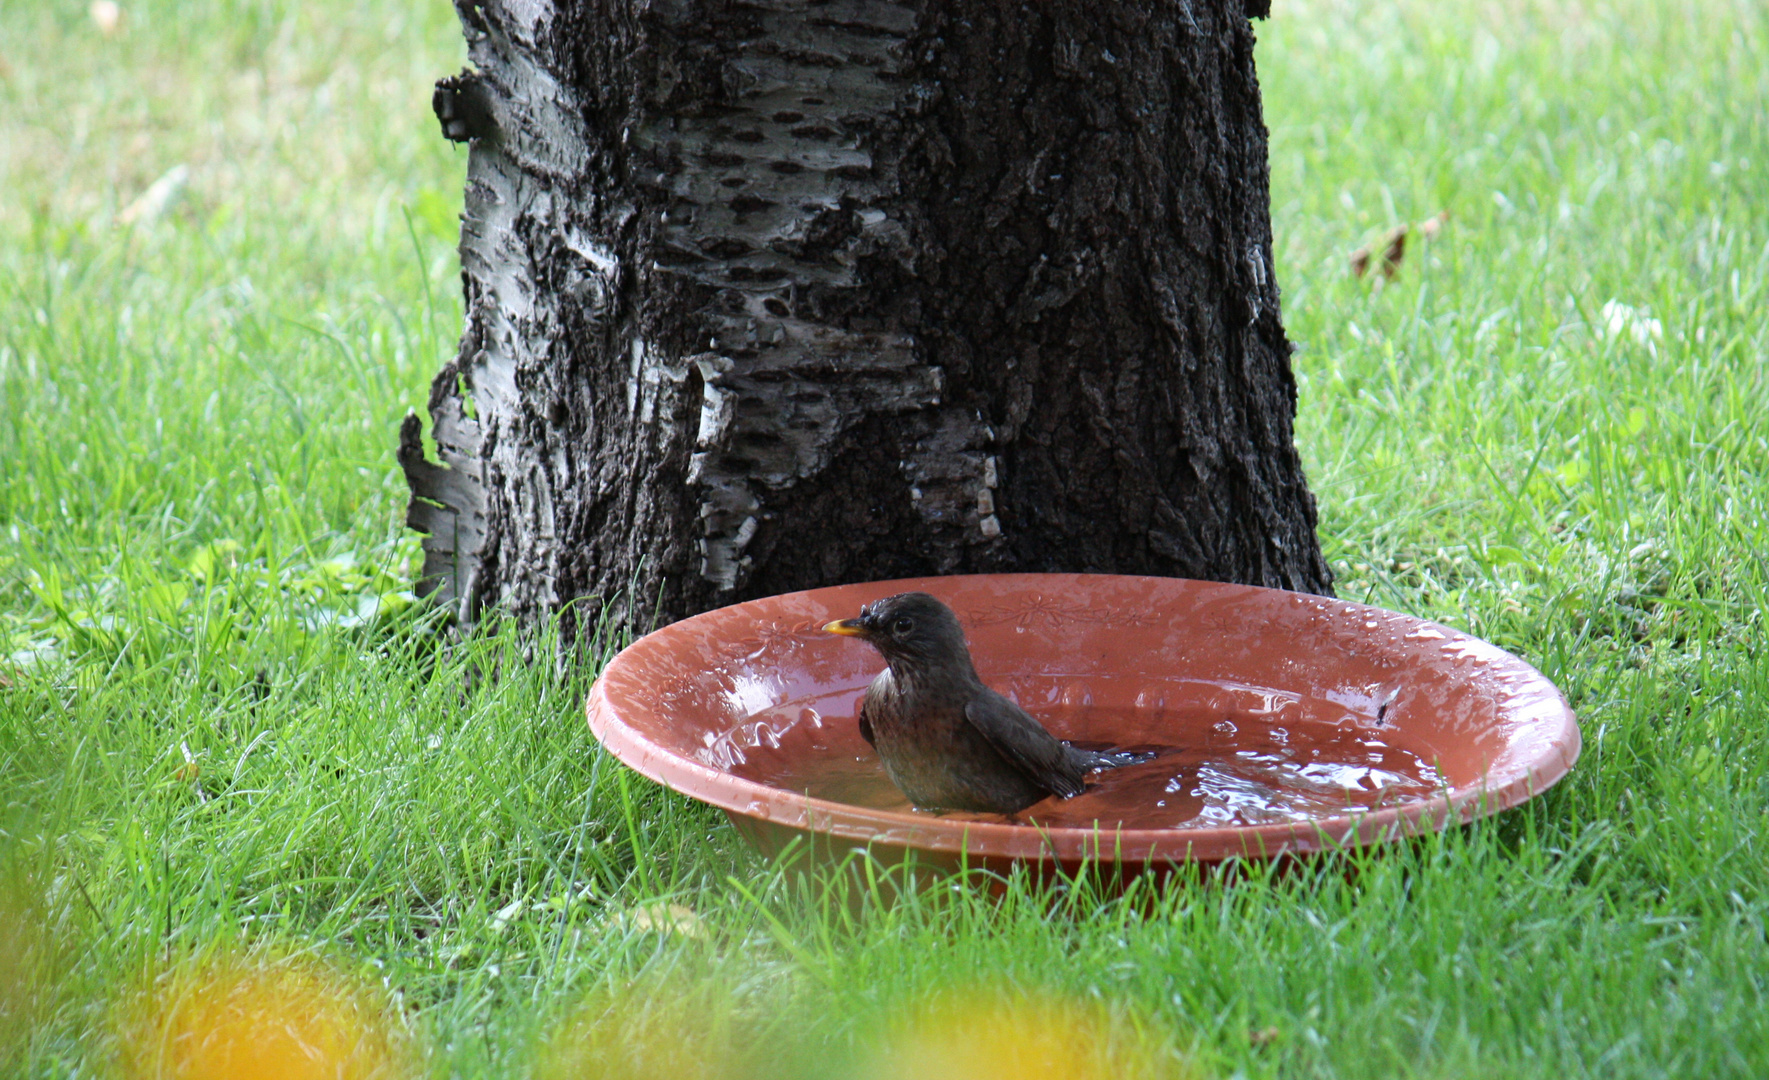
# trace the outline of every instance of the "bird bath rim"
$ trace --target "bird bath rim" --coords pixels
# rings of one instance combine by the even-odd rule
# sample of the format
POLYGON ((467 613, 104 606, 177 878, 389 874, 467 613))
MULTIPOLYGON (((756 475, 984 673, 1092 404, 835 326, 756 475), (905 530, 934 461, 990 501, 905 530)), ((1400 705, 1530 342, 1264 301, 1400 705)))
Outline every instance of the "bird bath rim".
MULTIPOLYGON (((1486 642, 1445 626, 1367 605, 1306 594, 1186 579, 1078 574, 1016 574, 933 577, 837 586, 752 600, 681 620, 633 642, 607 665, 585 702, 591 731, 610 753, 642 775, 725 811, 753 841, 761 834, 810 833, 862 847, 907 850, 976 863, 1057 862, 1071 868, 1092 861, 1153 865, 1304 854, 1435 831, 1521 804, 1556 783, 1575 763, 1582 749, 1576 719, 1557 689, 1532 666, 1486 642), (1179 613, 1168 626, 1168 640, 1222 644, 1238 625, 1250 640, 1263 633, 1298 649, 1264 649, 1259 662, 1268 666, 1325 657, 1335 666, 1409 670, 1492 707, 1494 724, 1455 737, 1493 744, 1479 775, 1451 785, 1428 798, 1301 821, 1194 828, 1046 827, 855 806, 760 783, 694 759, 681 727, 696 715, 732 662, 754 661, 762 671, 813 645, 826 620, 849 616, 870 600, 913 589, 930 592, 958 611, 986 680, 993 682, 990 636, 977 631, 975 612, 1019 597, 1039 619, 1076 637, 1139 631, 1135 625, 1112 630, 1110 600, 1140 602, 1147 611, 1179 613), (1216 619, 1215 637, 1188 622, 1201 611, 1216 619), (1377 630, 1344 632, 1345 622, 1377 630), (1383 630, 1389 645, 1369 648, 1383 630), (676 741, 673 747, 659 741, 660 730, 676 741)), ((854 666, 882 665, 870 650, 854 649, 854 666)), ((768 708, 801 700, 789 695, 768 708)), ((758 707, 731 727, 766 710, 758 707)))

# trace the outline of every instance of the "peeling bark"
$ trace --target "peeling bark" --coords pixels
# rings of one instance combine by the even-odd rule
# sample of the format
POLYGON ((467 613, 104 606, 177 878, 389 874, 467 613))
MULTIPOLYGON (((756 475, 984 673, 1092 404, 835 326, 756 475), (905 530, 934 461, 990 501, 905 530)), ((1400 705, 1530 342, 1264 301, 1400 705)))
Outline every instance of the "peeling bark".
POLYGON ((488 603, 531 619, 574 600, 634 597, 641 621, 663 621, 747 597, 850 580, 934 573, 1067 569, 1212 578, 1319 592, 1331 587, 1291 431, 1295 397, 1271 257, 1266 156, 1248 11, 1236 2, 980 4, 843 0, 457 0, 475 70, 439 82, 434 106, 447 137, 471 142, 461 248, 468 319, 458 356, 435 379, 429 408, 439 461, 427 460, 415 416, 402 429, 400 455, 413 491, 410 524, 427 534, 423 587, 470 621, 488 603))

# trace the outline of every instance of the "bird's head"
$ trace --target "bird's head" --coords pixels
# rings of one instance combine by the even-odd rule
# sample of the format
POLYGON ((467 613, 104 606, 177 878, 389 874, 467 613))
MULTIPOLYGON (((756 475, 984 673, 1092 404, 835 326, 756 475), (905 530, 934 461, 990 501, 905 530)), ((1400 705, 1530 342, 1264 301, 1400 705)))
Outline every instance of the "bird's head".
POLYGON ((970 660, 962 629, 955 614, 940 601, 926 593, 908 592, 878 600, 864 607, 857 618, 829 622, 822 628, 831 633, 862 638, 879 650, 894 667, 901 663, 924 669, 952 664, 970 668, 970 660))

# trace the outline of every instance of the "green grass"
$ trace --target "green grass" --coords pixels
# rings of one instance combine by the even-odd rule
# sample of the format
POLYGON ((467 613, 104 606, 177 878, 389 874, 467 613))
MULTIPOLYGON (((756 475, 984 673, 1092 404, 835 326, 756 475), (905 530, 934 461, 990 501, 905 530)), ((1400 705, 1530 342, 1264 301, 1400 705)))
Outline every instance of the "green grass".
POLYGON ((461 64, 460 34, 446 5, 138 0, 108 40, 75 2, 0 6, 0 771, 7 856, 0 863, 0 1071, 87 1076, 114 1053, 120 1005, 143 983, 217 948, 292 950, 379 988, 432 1075, 516 1076, 572 1010, 624 994, 593 1039, 684 1047, 712 1075, 852 1075, 929 995, 967 986, 1023 986, 1214 1077, 1756 1077, 1768 1072, 1769 654, 1769 13, 1754 3, 1281 3, 1260 31, 1280 272, 1301 387, 1299 430, 1342 595, 1458 624, 1524 655, 1564 688, 1583 720, 1586 754, 1570 778, 1531 806, 1417 846, 1291 873, 1176 884, 1123 899, 958 886, 890 905, 795 884, 743 848, 720 817, 633 777, 595 750, 578 708, 590 671, 562 676, 513 634, 439 647, 405 591, 414 563, 391 446, 461 324, 451 244, 465 155, 437 137, 427 85, 461 64), (1348 274, 1347 255, 1391 226, 1448 209, 1449 223, 1381 289, 1348 274), (191 182, 159 219, 120 226, 122 208, 180 163, 191 182), (656 931, 659 898, 695 912, 695 933, 656 931))

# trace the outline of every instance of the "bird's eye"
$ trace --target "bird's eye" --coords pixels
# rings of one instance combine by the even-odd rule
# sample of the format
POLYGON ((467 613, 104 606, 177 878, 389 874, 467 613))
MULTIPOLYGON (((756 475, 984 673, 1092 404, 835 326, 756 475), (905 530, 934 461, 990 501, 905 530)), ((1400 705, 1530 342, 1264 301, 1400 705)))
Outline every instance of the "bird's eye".
POLYGON ((891 632, 895 635, 900 637, 906 635, 913 629, 914 625, 913 621, 907 617, 898 617, 891 625, 891 632))

